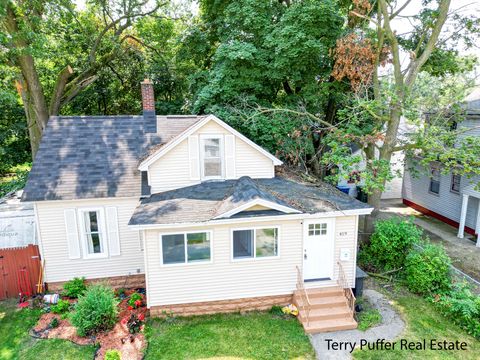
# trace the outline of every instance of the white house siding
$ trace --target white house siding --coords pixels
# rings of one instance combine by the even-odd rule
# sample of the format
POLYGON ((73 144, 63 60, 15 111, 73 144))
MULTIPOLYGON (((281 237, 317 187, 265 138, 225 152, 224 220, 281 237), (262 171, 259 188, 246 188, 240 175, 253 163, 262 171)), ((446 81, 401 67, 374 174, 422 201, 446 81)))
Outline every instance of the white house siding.
POLYGON ((42 255, 45 262, 45 282, 60 282, 83 276, 89 279, 128 275, 131 274, 144 273, 144 257, 138 231, 133 231, 126 226, 135 208, 138 204, 138 199, 100 199, 68 201, 48 201, 36 203, 36 209, 39 222, 40 243, 42 255), (67 209, 98 206, 117 206, 118 225, 120 240, 121 254, 117 256, 99 259, 69 259, 64 216, 64 210, 67 209))
POLYGON ((338 278, 338 268, 337 264, 340 260, 340 255, 343 250, 350 250, 350 261, 341 261, 342 266, 351 287, 355 287, 355 278, 357 246, 357 236, 358 216, 349 216, 347 217, 337 217, 335 224, 335 258, 334 265, 335 263, 334 279, 338 278))
MULTIPOLYGON (((297 277, 296 266, 302 266, 303 240, 303 224, 301 220, 258 222, 250 224, 231 225, 231 224, 191 228, 187 230, 212 230, 212 263, 200 264, 161 266, 160 234, 182 232, 178 229, 146 230, 145 238, 147 286, 149 307, 154 306, 243 298, 289 294, 295 290, 297 277), (279 243, 279 258, 238 261, 232 261, 231 230, 235 228, 244 228, 251 226, 279 226, 280 230, 279 243)), ((339 259, 341 247, 351 249, 351 259, 343 264, 345 270, 349 276, 349 281, 353 284, 356 253, 356 216, 338 218, 336 227, 335 262, 339 259)))
MULTIPOLYGON (((149 167, 149 174, 152 194, 196 184, 200 181, 190 179, 188 144, 187 138, 149 167)), ((243 176, 249 176, 253 178, 270 178, 274 177, 274 166, 272 160, 267 157, 236 136, 235 141, 235 166, 236 178, 243 176)), ((206 124, 194 133, 194 135, 207 134, 221 134, 225 135, 230 134, 226 129, 212 121, 206 124)))
MULTIPOLYGON (((454 193, 450 191, 451 183, 451 175, 441 175, 440 182, 440 191, 438 195, 429 192, 430 178, 425 175, 425 170, 418 166, 417 170, 421 172, 418 177, 414 177, 408 169, 405 169, 403 190, 403 198, 448 218, 459 223, 461 214, 462 198, 461 191, 465 186, 469 185, 469 180, 462 176, 460 190, 460 194, 454 193)), ((470 197, 467 210, 466 222, 466 226, 475 229, 478 205, 478 199, 470 197)))

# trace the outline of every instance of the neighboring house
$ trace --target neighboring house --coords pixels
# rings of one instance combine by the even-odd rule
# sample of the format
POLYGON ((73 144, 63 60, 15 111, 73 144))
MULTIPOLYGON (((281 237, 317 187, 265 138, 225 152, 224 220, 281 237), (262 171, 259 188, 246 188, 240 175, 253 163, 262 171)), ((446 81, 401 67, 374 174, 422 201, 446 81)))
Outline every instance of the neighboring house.
MULTIPOLYGON (((468 178, 450 173, 445 175, 441 173, 441 163, 432 163, 429 169, 422 169, 418 164, 415 172, 422 175, 413 174, 406 168, 404 173, 403 202, 409 206, 459 228, 457 237, 464 238, 464 231, 472 235, 478 234, 477 244, 480 248, 480 191, 474 189, 480 181, 479 175, 468 178), (427 171, 431 176, 424 175, 427 171)), ((476 89, 466 100, 465 120, 458 124, 458 128, 463 130, 459 136, 480 136, 480 89, 476 89)))
POLYGON ((40 247, 45 264, 45 280, 51 290, 74 277, 84 276, 88 279, 107 279, 115 286, 146 286, 147 305, 153 315, 162 315, 166 310, 181 314, 193 314, 261 308, 296 302, 301 309, 301 318, 307 331, 352 328, 356 326, 353 316, 350 288, 355 286, 358 218, 373 211, 367 205, 349 197, 328 185, 314 186, 275 176, 275 168, 281 161, 214 116, 156 116, 154 110, 153 85, 147 80, 142 85, 144 116, 52 117, 45 132, 24 191, 23 200, 35 203, 40 247), (301 300, 306 291, 311 295, 310 303, 301 300))
POLYGON ((35 217, 33 205, 31 204, 20 203, 20 198, 21 190, 8 195, 1 199, 0 200, 0 249, 15 248, 24 247, 30 245, 34 245, 37 243, 35 227, 35 217))

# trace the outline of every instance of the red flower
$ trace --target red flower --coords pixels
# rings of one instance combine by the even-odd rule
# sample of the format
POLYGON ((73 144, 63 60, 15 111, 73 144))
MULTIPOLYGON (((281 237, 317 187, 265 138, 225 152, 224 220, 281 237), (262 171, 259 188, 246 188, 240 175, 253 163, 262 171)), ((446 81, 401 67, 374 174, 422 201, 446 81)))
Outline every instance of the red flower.
POLYGON ((127 309, 129 310, 133 310, 133 307, 132 306, 128 306, 127 309))
POLYGON ((143 314, 139 314, 138 316, 138 320, 143 321, 144 321, 145 317, 145 315, 143 314))
POLYGON ((126 317, 122 319, 121 322, 124 326, 128 321, 128 318, 126 317))
POLYGON ((134 303, 136 307, 140 307, 142 304, 142 300, 136 300, 134 303))

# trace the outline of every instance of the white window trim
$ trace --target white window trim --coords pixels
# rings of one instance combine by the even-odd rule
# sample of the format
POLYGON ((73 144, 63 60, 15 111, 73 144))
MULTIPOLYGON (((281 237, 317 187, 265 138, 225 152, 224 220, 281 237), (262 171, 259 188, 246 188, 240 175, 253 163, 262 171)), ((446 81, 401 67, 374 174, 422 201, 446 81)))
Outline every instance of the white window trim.
POLYGON ((78 213, 79 225, 82 249, 84 259, 91 259, 108 258, 109 254, 108 249, 108 235, 105 220, 105 212, 103 207, 87 207, 83 208, 78 208, 78 213), (85 223, 84 212, 94 211, 98 212, 99 216, 98 222, 101 245, 103 251, 102 253, 92 254, 88 253, 88 246, 87 239, 85 231, 85 223))
POLYGON ((451 174, 450 188, 450 192, 454 193, 455 194, 460 195, 461 177, 461 175, 451 174), (460 178, 458 185, 459 185, 459 190, 457 191, 453 189, 454 181, 454 177, 457 176, 460 178))
POLYGON ((276 259, 280 258, 281 230, 280 225, 266 225, 264 226, 259 226, 236 228, 231 228, 230 231, 231 258, 231 262, 239 262, 260 261, 276 259), (256 231, 260 229, 277 229, 277 255, 272 256, 258 257, 256 255, 256 231), (234 255, 233 231, 241 231, 244 230, 254 230, 253 241, 253 257, 235 258, 234 255))
POLYGON ((194 230, 190 231, 183 231, 160 233, 159 236, 160 264, 161 267, 191 266, 203 265, 208 264, 213 264, 213 230, 194 230), (187 235, 192 233, 209 233, 210 241, 210 258, 208 261, 204 260, 198 261, 188 262, 187 243, 187 235), (183 263, 165 264, 163 261, 163 247, 162 236, 166 235, 184 235, 184 242, 185 260, 183 263))
POLYGON ((224 141, 224 134, 200 134, 199 138, 200 154, 200 170, 201 180, 210 180, 225 179, 225 164, 224 141), (205 170, 204 163, 205 155, 204 140, 208 139, 219 139, 221 164, 221 176, 205 176, 205 170))

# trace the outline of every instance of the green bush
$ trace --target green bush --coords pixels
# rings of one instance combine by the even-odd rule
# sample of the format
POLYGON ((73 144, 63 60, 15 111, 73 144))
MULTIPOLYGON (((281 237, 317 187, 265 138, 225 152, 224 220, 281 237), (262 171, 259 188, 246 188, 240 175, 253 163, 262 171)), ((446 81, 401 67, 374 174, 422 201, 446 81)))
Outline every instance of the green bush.
POLYGON ((143 298, 142 295, 136 292, 135 292, 130 295, 130 299, 128 301, 128 305, 134 307, 132 308, 136 308, 140 306, 137 304, 140 304, 143 302, 143 298))
POLYGON ((62 295, 65 296, 72 298, 77 298, 84 293, 87 287, 86 288, 85 278, 83 277, 81 278, 73 278, 75 279, 69 281, 64 284, 63 289, 62 295))
POLYGON ((70 310, 70 306, 71 306, 70 302, 66 300, 59 299, 57 303, 57 304, 51 306, 50 309, 52 313, 58 314, 62 314, 66 313, 70 310))
POLYGON ((408 289, 413 292, 419 294, 443 293, 450 289, 451 283, 449 268, 451 261, 442 246, 440 246, 430 244, 419 250, 412 250, 406 258, 406 280, 408 289))
POLYGON ((360 262, 368 268, 373 268, 376 270, 384 270, 386 271, 396 269, 404 266, 406 257, 409 252, 412 248, 414 244, 419 242, 423 234, 422 230, 413 224, 412 219, 406 220, 398 218, 392 218, 385 220, 380 220, 375 223, 375 230, 371 237, 369 242, 363 245, 360 252, 359 257, 360 262))
POLYGON ((118 302, 112 289, 104 285, 96 284, 88 287, 85 293, 79 296, 77 304, 74 311, 71 316, 71 322, 77 329, 78 336, 84 336, 102 331, 111 329, 117 321, 118 310, 117 306, 118 302))
POLYGON ((121 360, 121 355, 119 351, 117 350, 107 350, 105 354, 105 356, 104 360, 121 360))
POLYGON ((461 327, 473 336, 480 339, 480 296, 473 294, 468 286, 464 284, 456 284, 452 290, 447 294, 434 296, 430 298, 435 304, 438 309, 455 323, 461 327))

